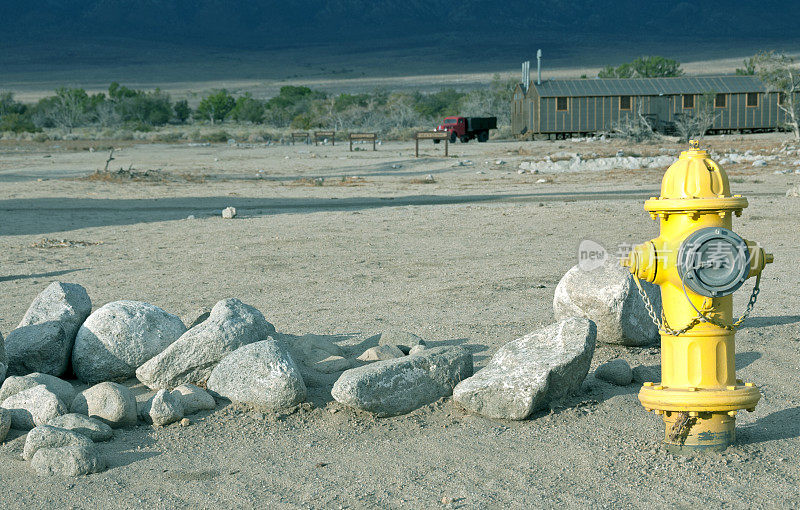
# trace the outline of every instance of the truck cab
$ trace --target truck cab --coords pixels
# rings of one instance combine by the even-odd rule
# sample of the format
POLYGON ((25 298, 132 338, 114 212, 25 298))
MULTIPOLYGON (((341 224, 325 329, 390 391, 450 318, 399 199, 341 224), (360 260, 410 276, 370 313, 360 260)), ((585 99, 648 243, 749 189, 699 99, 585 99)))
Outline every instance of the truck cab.
POLYGON ((438 131, 448 131, 450 134, 450 140, 453 144, 458 139, 465 135, 467 130, 466 127, 466 118, 464 117, 453 116, 444 118, 443 122, 435 129, 438 131))

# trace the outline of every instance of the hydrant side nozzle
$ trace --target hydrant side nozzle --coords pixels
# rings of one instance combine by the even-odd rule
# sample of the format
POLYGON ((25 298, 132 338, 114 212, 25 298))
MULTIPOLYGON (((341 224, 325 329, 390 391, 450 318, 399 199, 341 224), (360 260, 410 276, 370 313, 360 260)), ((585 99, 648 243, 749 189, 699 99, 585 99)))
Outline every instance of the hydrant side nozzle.
POLYGON ((773 263, 774 258, 772 253, 767 253, 758 243, 753 241, 745 241, 748 247, 750 254, 750 270, 748 276, 748 278, 756 276, 761 273, 767 264, 773 263))
POLYGON ((656 249, 653 241, 649 241, 634 247, 630 252, 627 259, 623 263, 624 266, 628 267, 633 276, 645 281, 652 283, 656 280, 657 262, 656 249))

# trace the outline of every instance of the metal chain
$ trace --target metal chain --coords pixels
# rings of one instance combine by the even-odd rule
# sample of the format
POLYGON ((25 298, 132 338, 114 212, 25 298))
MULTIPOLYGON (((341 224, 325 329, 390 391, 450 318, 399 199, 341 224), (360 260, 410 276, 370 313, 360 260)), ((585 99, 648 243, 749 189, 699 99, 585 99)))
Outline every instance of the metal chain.
POLYGON ((759 273, 744 313, 738 320, 731 324, 726 324, 704 314, 696 308, 687 295, 687 299, 692 306, 697 311, 698 315, 692 319, 689 323, 679 330, 672 329, 667 322, 662 309, 661 317, 659 318, 655 311, 653 306, 642 286, 637 276, 633 275, 633 279, 636 284, 638 291, 647 311, 653 322, 661 332, 674 336, 678 336, 686 332, 696 325, 702 322, 709 323, 726 330, 733 331, 742 324, 750 314, 755 306, 760 289, 760 282, 761 274, 759 273))

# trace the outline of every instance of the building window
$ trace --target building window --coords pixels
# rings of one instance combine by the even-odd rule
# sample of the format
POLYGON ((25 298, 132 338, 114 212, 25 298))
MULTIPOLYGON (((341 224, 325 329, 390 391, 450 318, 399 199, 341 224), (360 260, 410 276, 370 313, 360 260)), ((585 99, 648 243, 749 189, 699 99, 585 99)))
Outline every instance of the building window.
POLYGON ((758 107, 759 99, 759 94, 757 93, 747 93, 746 96, 746 106, 749 107, 758 107))
POLYGON ((688 94, 682 96, 682 107, 685 109, 689 109, 694 108, 694 95, 688 94))
POLYGON ((622 110, 631 110, 632 108, 631 103, 632 105, 632 100, 631 96, 620 96, 619 99, 619 109, 622 110))
POLYGON ((555 100, 557 101, 556 106, 556 110, 559 111, 568 111, 568 98, 564 97, 559 97, 555 100))
POLYGON ((715 98, 714 105, 717 108, 726 108, 727 106, 727 95, 725 94, 716 94, 715 98))

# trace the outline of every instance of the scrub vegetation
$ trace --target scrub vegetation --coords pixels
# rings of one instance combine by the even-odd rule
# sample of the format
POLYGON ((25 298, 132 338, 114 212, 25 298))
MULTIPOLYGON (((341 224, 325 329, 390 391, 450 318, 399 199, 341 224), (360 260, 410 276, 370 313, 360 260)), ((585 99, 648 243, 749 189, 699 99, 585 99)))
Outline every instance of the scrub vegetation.
POLYGON ((226 141, 230 131, 259 127, 271 131, 264 138, 279 136, 286 130, 332 129, 338 131, 364 131, 377 132, 384 138, 402 138, 419 129, 429 129, 447 115, 496 116, 502 133, 509 133, 510 115, 508 103, 516 81, 512 79, 503 80, 497 74, 486 88, 468 91, 446 88, 436 92, 391 92, 383 90, 354 94, 333 94, 303 86, 283 86, 275 97, 261 99, 249 93, 238 95, 225 89, 215 90, 201 98, 193 109, 186 99, 173 101, 169 95, 158 89, 150 91, 132 89, 114 81, 105 93, 91 94, 80 88, 58 88, 53 95, 32 104, 19 103, 10 92, 0 94, 0 132, 29 133, 77 138, 142 138, 135 133, 154 133, 156 139, 177 139, 226 141), (201 129, 213 125, 215 130, 201 129))

